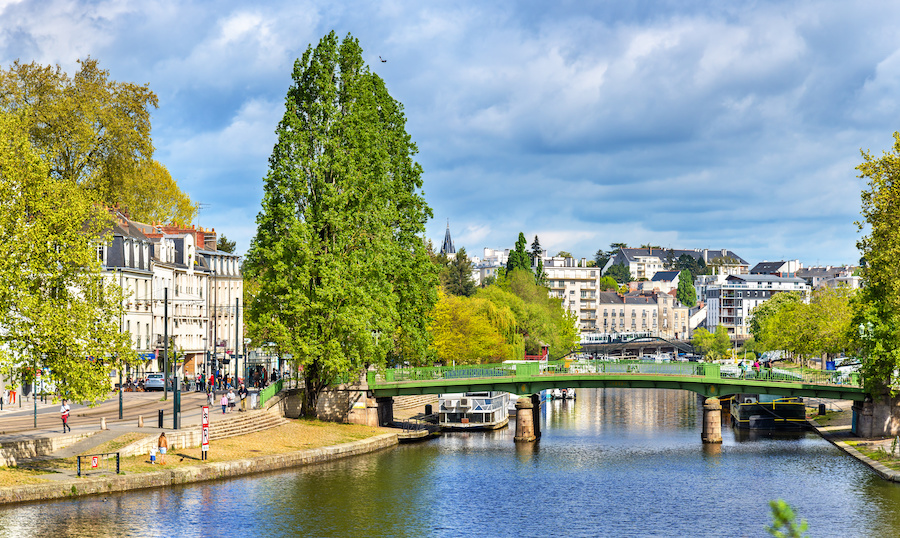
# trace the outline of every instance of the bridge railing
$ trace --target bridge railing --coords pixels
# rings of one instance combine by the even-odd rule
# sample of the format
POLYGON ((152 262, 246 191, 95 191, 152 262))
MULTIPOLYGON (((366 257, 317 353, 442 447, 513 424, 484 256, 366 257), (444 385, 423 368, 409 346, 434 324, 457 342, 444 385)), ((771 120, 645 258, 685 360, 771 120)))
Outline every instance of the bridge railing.
POLYGON ((661 363, 642 361, 610 361, 595 359, 581 359, 545 362, 531 361, 515 363, 456 366, 387 369, 369 373, 369 384, 423 381, 506 377, 513 378, 582 374, 638 374, 685 377, 698 377, 710 382, 726 379, 736 379, 820 385, 840 385, 859 386, 858 377, 833 371, 801 371, 785 369, 751 369, 742 370, 736 365, 699 362, 665 362, 661 363))

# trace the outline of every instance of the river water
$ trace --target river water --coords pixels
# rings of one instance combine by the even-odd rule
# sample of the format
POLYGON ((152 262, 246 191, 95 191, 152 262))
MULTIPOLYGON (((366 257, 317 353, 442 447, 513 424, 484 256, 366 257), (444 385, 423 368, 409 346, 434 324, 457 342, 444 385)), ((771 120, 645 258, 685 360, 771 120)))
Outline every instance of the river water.
POLYGON ((900 485, 889 483, 812 433, 747 438, 723 427, 723 445, 705 447, 700 443, 701 405, 693 392, 648 389, 579 390, 577 402, 548 402, 542 412, 543 438, 536 444, 514 445, 514 427, 491 433, 448 433, 439 439, 321 465, 224 481, 98 497, 0 508, 0 536, 399 536, 768 536, 765 529, 770 520, 768 500, 785 498, 809 524, 810 536, 900 536, 900 485))

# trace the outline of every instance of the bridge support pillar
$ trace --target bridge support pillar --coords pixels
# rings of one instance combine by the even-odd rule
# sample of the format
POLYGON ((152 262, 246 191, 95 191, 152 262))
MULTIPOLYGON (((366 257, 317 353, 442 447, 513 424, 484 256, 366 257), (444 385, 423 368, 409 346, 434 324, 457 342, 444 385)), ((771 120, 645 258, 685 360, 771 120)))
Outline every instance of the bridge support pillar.
POLYGON ((533 425, 535 437, 539 439, 541 436, 540 413, 541 403, 541 398, 540 394, 532 394, 530 397, 532 405, 532 409, 533 425))
POLYGON ((701 438, 703 443, 707 444, 722 443, 721 426, 721 406, 718 398, 709 398, 705 400, 703 407, 703 420, 701 438))
POLYGON ((520 397, 516 403, 516 434, 514 438, 514 442, 532 442, 536 440, 534 424, 534 415, 533 411, 534 407, 530 398, 524 397, 520 397))
POLYGON ((378 397, 376 400, 378 426, 389 426, 393 419, 393 397, 378 397))

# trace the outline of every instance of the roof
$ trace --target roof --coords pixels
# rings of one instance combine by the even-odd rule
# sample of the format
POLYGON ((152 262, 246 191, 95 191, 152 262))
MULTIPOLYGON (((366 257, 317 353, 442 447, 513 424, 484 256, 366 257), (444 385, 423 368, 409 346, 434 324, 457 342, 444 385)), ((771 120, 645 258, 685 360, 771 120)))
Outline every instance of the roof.
POLYGON ((766 261, 757 263, 750 271, 750 274, 771 274, 781 272, 782 267, 785 265, 786 261, 777 261, 771 262, 766 261))
POLYGON ((628 264, 637 261, 637 257, 645 257, 652 256, 664 260, 668 257, 670 250, 675 259, 685 254, 690 256, 695 259, 702 259, 706 256, 705 262, 708 262, 717 258, 728 257, 737 260, 739 264, 745 265, 749 265, 746 261, 732 251, 725 249, 670 249, 648 248, 620 248, 614 258, 616 258, 616 263, 623 263, 628 264))
POLYGON ((673 281, 677 278, 681 271, 657 271, 654 275, 651 281, 673 281))
POLYGON ((746 274, 742 275, 731 275, 726 278, 726 280, 739 280, 747 282, 792 282, 805 284, 807 282, 803 278, 795 277, 780 277, 776 275, 764 274, 746 274))

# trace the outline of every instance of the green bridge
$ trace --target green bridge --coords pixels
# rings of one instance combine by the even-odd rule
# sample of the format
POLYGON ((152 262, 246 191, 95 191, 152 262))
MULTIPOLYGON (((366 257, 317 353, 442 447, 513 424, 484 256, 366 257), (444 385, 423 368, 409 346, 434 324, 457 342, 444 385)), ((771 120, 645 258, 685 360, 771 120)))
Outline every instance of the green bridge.
POLYGON ((368 389, 377 397, 483 391, 502 391, 522 395, 536 394, 546 389, 561 388, 659 388, 689 390, 707 397, 719 397, 739 393, 747 393, 840 399, 862 401, 866 395, 856 376, 830 371, 800 373, 785 369, 761 369, 758 373, 752 369, 743 374, 735 365, 684 362, 654 363, 635 361, 573 360, 540 363, 536 361, 483 365, 443 367, 401 368, 367 372, 368 389))

